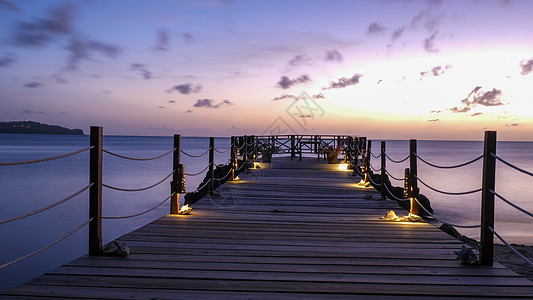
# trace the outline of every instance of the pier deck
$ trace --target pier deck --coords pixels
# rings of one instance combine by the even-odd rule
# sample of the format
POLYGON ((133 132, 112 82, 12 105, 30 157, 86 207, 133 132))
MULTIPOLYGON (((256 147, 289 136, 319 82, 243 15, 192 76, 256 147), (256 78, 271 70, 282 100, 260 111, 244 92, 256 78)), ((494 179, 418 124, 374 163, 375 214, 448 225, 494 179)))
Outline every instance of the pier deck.
POLYGON ((461 248, 461 243, 427 223, 397 223, 379 220, 391 208, 400 214, 405 214, 392 200, 383 200, 373 188, 361 189, 355 187, 357 178, 311 159, 300 162, 280 158, 269 169, 255 169, 241 176, 240 181, 223 185, 219 197, 206 197, 194 205, 192 215, 167 215, 120 238, 128 244, 132 253, 126 258, 85 256, 45 274, 1 295, 1 299, 40 297, 98 299, 190 299, 203 298, 226 299, 339 299, 430 298, 515 297, 529 299, 533 296, 533 283, 497 263, 492 267, 461 265, 453 252, 461 248))

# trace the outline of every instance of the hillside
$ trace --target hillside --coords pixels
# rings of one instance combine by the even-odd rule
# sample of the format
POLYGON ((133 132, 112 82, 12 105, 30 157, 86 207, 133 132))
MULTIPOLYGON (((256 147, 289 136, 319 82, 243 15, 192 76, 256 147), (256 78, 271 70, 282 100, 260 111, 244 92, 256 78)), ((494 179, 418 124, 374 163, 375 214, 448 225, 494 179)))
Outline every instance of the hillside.
POLYGON ((38 122, 30 121, 15 121, 13 122, 0 122, 0 133, 17 133, 40 134, 60 134, 81 135, 85 135, 81 129, 71 129, 55 125, 43 124, 38 122))

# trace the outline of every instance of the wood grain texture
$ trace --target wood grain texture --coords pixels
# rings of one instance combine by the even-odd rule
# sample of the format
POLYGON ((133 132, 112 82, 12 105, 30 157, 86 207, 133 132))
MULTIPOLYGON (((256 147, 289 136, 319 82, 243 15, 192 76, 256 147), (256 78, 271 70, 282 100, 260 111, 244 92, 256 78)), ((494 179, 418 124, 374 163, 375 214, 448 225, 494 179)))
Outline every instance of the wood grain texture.
POLYGON ((361 189, 354 186, 361 179, 312 159, 296 162, 275 157, 270 169, 252 170, 240 175, 241 181, 225 184, 219 190, 221 196, 207 196, 193 206, 193 214, 183 216, 167 215, 121 237, 131 249, 131 254, 126 258, 84 256, 0 295, 2 299, 34 299, 42 297, 92 299, 352 299, 390 299, 395 298, 444 299, 466 299, 482 297, 528 299, 533 298, 533 283, 497 263, 492 266, 462 266, 453 252, 461 248, 461 243, 427 223, 397 223, 381 220, 388 210, 394 210, 399 214, 406 214, 392 200, 382 200, 380 194, 371 188, 361 189))

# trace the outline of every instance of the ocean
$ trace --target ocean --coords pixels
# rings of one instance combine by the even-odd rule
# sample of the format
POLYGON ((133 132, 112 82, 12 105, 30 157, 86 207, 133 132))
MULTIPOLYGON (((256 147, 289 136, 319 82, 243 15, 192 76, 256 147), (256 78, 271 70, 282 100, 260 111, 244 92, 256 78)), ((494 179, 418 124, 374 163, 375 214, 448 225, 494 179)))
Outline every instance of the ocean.
MULTIPOLYGON (((88 184, 89 153, 85 152, 67 158, 34 164, 11 166, 0 166, 0 221, 44 207, 80 190, 88 184)), ((88 192, 86 191, 66 203, 31 217, 0 225, 0 266, 40 248, 61 237, 88 219, 88 192)), ((0 291, 13 287, 85 254, 88 248, 87 235, 89 231, 85 228, 43 252, 0 271, 0 291)), ((64 154, 88 147, 90 136, 11 134, 0 134, 0 162, 24 161, 64 154)), ((103 153, 103 183, 113 186, 130 189, 150 186, 167 176, 172 170, 172 155, 150 161, 133 161, 123 159, 103 153)), ((149 209, 164 200, 171 193, 168 180, 155 188, 140 192, 123 192, 103 188, 103 216, 121 216, 135 214, 149 209)), ((480 224, 480 209, 481 193, 462 196, 448 196, 432 191, 419 183, 420 192, 428 197, 438 217, 452 223, 466 225, 480 224)), ((418 177, 436 189, 452 192, 470 191, 481 187, 482 160, 458 169, 436 169, 418 161, 418 177)), ((483 154, 483 141, 418 141, 418 153, 421 158, 434 164, 446 166, 467 162, 483 154)), ((170 151, 173 145, 173 137, 104 136, 104 149, 122 155, 140 158, 154 157, 170 151)), ((495 229, 509 242, 533 245, 533 219, 496 198, 496 218, 495 229)), ((533 211, 533 203, 529 189, 533 179, 497 162, 496 191, 507 199, 529 211, 533 211)), ((144 215, 133 218, 103 221, 103 238, 106 243, 168 213, 169 202, 144 215)), ((533 170, 533 142, 498 142, 497 155, 525 170, 533 170)), ((182 150, 195 156, 203 153, 209 148, 209 139, 202 137, 182 137, 182 150)), ((408 156, 409 150, 409 141, 386 141, 387 154, 394 160, 400 160, 408 156)), ((182 154, 181 159, 187 173, 198 173, 208 165, 208 156, 192 158, 182 154)), ((399 164, 387 161, 387 170, 395 177, 402 178, 409 161, 399 164)), ((196 190, 205 173, 199 176, 186 176, 187 191, 196 190)), ((230 138, 215 138, 215 148, 222 152, 230 146, 230 138)), ((215 164, 226 164, 229 158, 229 152, 223 153, 215 152, 215 164)), ((456 228, 463 234, 478 239, 480 230, 456 228)), ((375 154, 379 154, 380 141, 373 141, 372 147, 375 154)), ((380 169, 380 159, 372 158, 372 164, 375 168, 380 169)), ((402 182, 391 179, 394 186, 403 186, 402 182)))

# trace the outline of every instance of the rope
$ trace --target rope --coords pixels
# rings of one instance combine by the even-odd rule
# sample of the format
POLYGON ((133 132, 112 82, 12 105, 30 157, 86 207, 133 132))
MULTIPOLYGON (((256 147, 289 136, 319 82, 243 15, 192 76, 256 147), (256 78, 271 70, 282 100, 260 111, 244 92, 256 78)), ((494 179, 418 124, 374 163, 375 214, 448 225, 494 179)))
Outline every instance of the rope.
POLYGON ((389 155, 385 153, 385 155, 390 161, 394 163, 399 163, 397 164, 405 162, 405 161, 411 157, 409 155, 405 158, 401 160, 396 160, 392 159, 389 155))
POLYGON ((107 185, 108 184, 102 184, 102 186, 103 186, 110 189, 129 192, 134 192, 146 190, 150 189, 160 184, 166 180, 172 175, 174 174, 176 170, 173 170, 172 172, 163 179, 160 181, 150 186, 142 188, 136 189, 131 189, 119 188, 107 185))
POLYGON ((64 236, 53 242, 33 252, 22 257, 7 263, 0 266, 0 270, 8 267, 19 262, 24 260, 41 252, 45 250, 62 241, 75 233, 80 230, 88 224, 94 219, 92 218, 86 221, 75 229, 68 233, 64 236))
POLYGON ((246 143, 243 143, 241 147, 237 147, 236 145, 236 149, 239 150, 243 149, 245 147, 246 143))
POLYGON ((437 217, 433 214, 428 211, 418 200, 419 199, 414 198, 415 200, 424 211, 429 215, 442 223, 450 225, 455 227, 464 228, 478 228, 482 226, 480 225, 460 225, 451 223, 443 220, 437 217))
POLYGON ((399 201, 408 201, 411 199, 407 198, 399 198, 394 195, 388 188, 387 185, 384 185, 386 189, 389 193, 390 197, 391 195, 393 199, 399 201))
POLYGON ((373 168, 375 167, 369 162, 369 164, 372 170, 376 172, 381 172, 381 166, 380 169, 373 168))
POLYGON ((195 193, 207 186, 211 181, 211 177, 208 181, 201 186, 199 187, 194 191, 190 192, 185 192, 188 193, 195 193))
POLYGON ((503 197, 494 191, 495 190, 489 189, 489 193, 490 192, 499 198, 506 203, 518 210, 532 217, 533 217, 533 213, 530 212, 514 204, 503 197))
POLYGON ((58 159, 64 158, 81 153, 89 150, 95 147, 91 146, 80 150, 65 154, 41 159, 28 161, 10 162, 6 162, 0 163, 0 166, 7 166, 14 165, 29 164, 36 163, 58 159))
POLYGON ((131 215, 125 216, 117 216, 105 217, 101 217, 104 219, 123 219, 135 217, 145 214, 156 209, 166 202, 167 201, 174 195, 177 193, 172 193, 171 195, 166 198, 160 203, 158 204, 154 207, 147 210, 143 212, 131 215))
POLYGON ((225 150, 222 151, 215 148, 214 149, 215 151, 222 154, 228 152, 231 148, 231 146, 229 147, 225 150))
POLYGON ((224 176, 220 178, 213 178, 217 181, 221 181, 223 180, 231 174, 232 169, 230 169, 228 173, 224 176))
POLYGON ((475 190, 464 192, 445 192, 434 188, 430 186, 421 180, 418 176, 414 175, 415 178, 420 181, 423 185, 432 190, 439 193, 449 195, 464 195, 476 193, 481 191, 482 189, 480 188, 475 190))
POLYGON ((372 157, 376 158, 376 159, 381 157, 381 152, 379 155, 375 156, 372 151, 369 151, 372 157))
POLYGON ((423 159, 416 153, 414 153, 415 156, 423 162, 433 167, 437 168, 446 169, 450 169, 462 167, 473 163, 483 158, 483 155, 480 156, 472 160, 465 163, 453 166, 441 166, 430 163, 423 159))
POLYGON ((201 174, 209 168, 209 163, 204 169, 199 172, 195 173, 185 173, 187 172, 183 173, 188 176, 196 176, 201 174))
POLYGON ((511 250, 521 258, 527 263, 532 266, 533 266, 533 262, 531 261, 520 253, 504 240, 492 227, 488 226, 488 228, 492 233, 496 235, 498 239, 502 242, 511 250))
POLYGON ((518 171, 530 176, 533 176, 533 173, 525 170, 513 165, 514 164, 509 163, 501 158, 495 154, 494 153, 490 153, 490 155, 491 155, 498 160, 508 166, 518 171))
POLYGON ((182 150, 180 150, 180 152, 187 156, 191 157, 192 158, 197 158, 201 157, 205 155, 209 152, 210 148, 208 149, 203 153, 199 155, 193 155, 186 152, 182 150))
POLYGON ((92 186, 95 183, 91 183, 80 190, 69 196, 61 200, 49 205, 45 207, 23 215, 3 220, 0 220, 0 224, 8 223, 17 220, 25 218, 36 214, 47 210, 64 203, 70 200, 83 192, 92 186))
POLYGON ((397 178, 395 177, 390 173, 389 172, 386 168, 385 170, 386 174, 388 174, 388 176, 398 181, 402 181, 403 183, 404 179, 402 178, 397 178))
POLYGON ((168 155, 174 152, 178 148, 175 148, 170 151, 159 156, 154 157, 150 158, 137 158, 129 157, 117 154, 112 152, 105 149, 102 151, 111 155, 125 159, 140 161, 146 161, 158 159, 168 155))
POLYGON ((379 184, 375 183, 372 179, 372 176, 369 175, 367 176, 370 181, 373 185, 381 187, 382 184, 381 183, 379 184))

